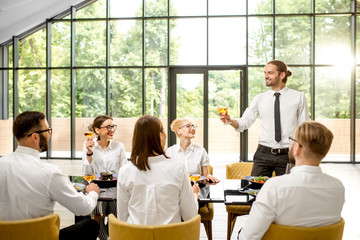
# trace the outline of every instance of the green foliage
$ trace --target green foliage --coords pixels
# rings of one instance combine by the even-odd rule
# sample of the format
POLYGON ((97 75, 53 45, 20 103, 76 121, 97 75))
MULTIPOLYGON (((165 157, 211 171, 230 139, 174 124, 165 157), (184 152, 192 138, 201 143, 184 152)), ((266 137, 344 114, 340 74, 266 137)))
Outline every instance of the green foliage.
MULTIPOLYGON (((174 29, 178 19, 170 19, 169 24, 167 19, 145 19, 145 26, 142 20, 124 20, 110 20, 110 66, 115 67, 110 69, 110 114, 115 117, 139 117, 142 113, 142 94, 145 86, 145 112, 161 117, 167 117, 167 106, 168 58, 178 59, 179 42, 175 39, 168 45, 168 29, 174 29), (145 46, 142 45, 143 31, 145 31, 144 38, 145 46), (144 73, 141 67, 145 64, 146 67, 144 73), (169 46, 171 50, 171 56, 168 56, 169 46)), ((255 9, 258 16, 249 18, 248 55, 249 64, 259 64, 264 65, 274 57, 293 65, 310 63, 311 45, 311 19, 307 16, 284 17, 276 16, 275 23, 272 22, 272 17, 260 16, 272 8, 272 1, 258 0, 255 9), (275 24, 275 39, 272 39, 272 25, 275 24), (275 40, 275 56, 272 56, 272 44, 275 40)), ((87 21, 76 21, 75 28, 75 63, 77 67, 95 66, 99 68, 76 69, 76 117, 92 117, 105 113, 106 93, 106 24, 106 20, 87 21)), ((348 71, 341 75, 337 73, 326 74, 321 70, 317 70, 315 79, 316 103, 316 118, 350 118, 350 85, 348 71)), ((209 117, 217 117, 216 98, 222 95, 228 103, 229 115, 240 116, 239 71, 211 71, 209 75, 209 117)), ((315 16, 316 36, 315 60, 319 61, 323 50, 328 43, 350 46, 350 16, 315 16)), ((19 70, 19 112, 30 110, 45 111, 46 70, 29 70, 19 70)), ((45 28, 19 41, 19 66, 37 68, 46 66, 46 37, 45 28)), ((70 70, 53 70, 51 72, 52 112, 53 117, 70 117, 70 70)), ((70 22, 57 22, 52 24, 52 67, 70 67, 70 22)), ((178 88, 178 116, 203 117, 203 83, 189 88, 185 83, 178 88)), ((305 92, 310 107, 311 75, 311 68, 292 67, 293 74, 287 85, 291 88, 305 92)), ((248 81, 249 91, 248 102, 250 103, 256 94, 268 90, 264 82, 263 67, 248 67, 248 81)), ((290 0, 276 0, 276 13, 308 13, 311 0, 290 0)), ((343 12, 350 10, 350 0, 316 0, 316 12, 343 12)), ((76 18, 106 18, 106 0, 99 0, 77 12, 76 18)), ((146 16, 166 16, 168 9, 167 0, 151 0, 146 5, 146 16)), ((12 47, 9 47, 9 66, 12 67, 12 47)), ((357 117, 360 115, 360 99, 357 95, 357 117)), ((138 8, 137 15, 142 17, 142 9, 138 8)), ((333 61, 337 57, 333 55, 328 61, 333 61)), ((8 83, 12 91, 12 80, 8 83)), ((170 5, 171 13, 176 10, 170 5)), ((327 64, 328 62, 315 62, 319 64, 327 64)), ((13 72, 8 72, 11 80, 13 72)), ((10 105, 12 102, 12 94, 10 94, 10 105)), ((359 89, 359 80, 356 87, 359 89)))

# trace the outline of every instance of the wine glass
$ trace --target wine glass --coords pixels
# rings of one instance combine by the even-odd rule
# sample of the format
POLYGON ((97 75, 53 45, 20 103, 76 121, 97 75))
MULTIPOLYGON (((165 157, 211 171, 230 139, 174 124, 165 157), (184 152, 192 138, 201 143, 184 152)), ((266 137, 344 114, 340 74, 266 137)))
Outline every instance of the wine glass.
POLYGON ((92 166, 90 165, 88 166, 86 166, 90 168, 89 171, 85 172, 83 176, 83 177, 88 183, 89 185, 94 178, 95 180, 96 175, 94 170, 92 166))
POLYGON ((216 99, 217 109, 221 116, 222 115, 226 115, 228 112, 228 105, 227 101, 222 98, 220 98, 220 97, 216 99))
POLYGON ((83 125, 83 132, 85 136, 85 137, 90 138, 92 138, 94 134, 93 130, 90 127, 90 122, 84 122, 83 125))
MULTIPOLYGON (((219 97, 216 99, 217 109, 220 115, 227 115, 228 113, 228 105, 227 101, 220 97, 219 97)), ((227 122, 223 124, 225 125, 229 124, 227 123, 227 122)))

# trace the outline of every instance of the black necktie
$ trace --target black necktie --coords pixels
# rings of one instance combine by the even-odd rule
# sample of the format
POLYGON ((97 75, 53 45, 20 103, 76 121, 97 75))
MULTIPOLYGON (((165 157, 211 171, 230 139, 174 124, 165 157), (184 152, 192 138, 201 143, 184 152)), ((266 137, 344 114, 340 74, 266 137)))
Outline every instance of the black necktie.
POLYGON ((281 129, 280 116, 280 112, 279 99, 280 93, 277 92, 274 94, 276 98, 275 100, 274 109, 275 130, 275 140, 278 142, 282 141, 281 140, 281 129))

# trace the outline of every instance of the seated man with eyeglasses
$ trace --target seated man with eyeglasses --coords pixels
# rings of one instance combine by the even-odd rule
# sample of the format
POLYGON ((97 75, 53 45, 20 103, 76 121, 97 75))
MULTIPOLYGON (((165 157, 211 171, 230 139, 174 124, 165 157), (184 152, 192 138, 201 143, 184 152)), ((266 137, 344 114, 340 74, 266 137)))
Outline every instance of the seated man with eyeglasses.
MULTIPOLYGON (((40 152, 47 151, 49 141, 52 131, 47 122, 43 113, 32 111, 26 111, 16 117, 13 123, 13 133, 17 140, 19 145, 15 152, 0 158, 0 219, 8 221, 29 219, 36 218, 53 214, 56 201, 77 215, 88 215, 96 207, 97 201, 100 191, 98 186, 93 183, 86 187, 87 195, 77 192, 73 185, 57 166, 40 161, 40 152)), ((88 219, 66 228, 60 230, 60 240, 65 239, 91 239, 95 240, 98 234, 99 226, 94 220, 88 219)))
POLYGON ((289 160, 295 163, 295 167, 291 169, 291 173, 286 175, 275 177, 268 180, 263 186, 256 199, 252 207, 246 224, 239 234, 239 239, 244 240, 250 240, 261 239, 269 227, 271 223, 282 225, 308 227, 323 226, 333 224, 341 220, 341 213, 345 199, 344 196, 344 187, 340 180, 336 178, 323 173, 319 166, 321 161, 329 151, 332 142, 333 136, 332 132, 320 123, 314 121, 305 122, 297 128, 289 147, 289 160))

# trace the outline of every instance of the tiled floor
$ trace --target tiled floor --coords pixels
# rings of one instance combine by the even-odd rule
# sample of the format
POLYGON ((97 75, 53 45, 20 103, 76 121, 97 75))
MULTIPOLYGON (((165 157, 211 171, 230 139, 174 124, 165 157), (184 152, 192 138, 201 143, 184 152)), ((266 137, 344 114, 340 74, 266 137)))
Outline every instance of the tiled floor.
MULTIPOLYGON (((343 182, 346 190, 345 195, 346 201, 343 210, 342 215, 345 220, 345 226, 343 238, 345 240, 360 240, 360 206, 359 202, 360 196, 360 165, 344 164, 322 164, 321 166, 324 172, 337 177, 343 182)), ((226 233, 227 215, 224 204, 214 203, 215 211, 213 222, 213 240, 222 240, 226 239, 226 233)), ((63 170, 65 174, 72 175, 81 175, 81 161, 73 160, 75 161, 65 160, 48 160, 47 162, 57 165, 63 170)), ((58 204, 55 207, 55 212, 59 214, 61 219, 61 227, 64 227, 73 224, 74 220, 74 215, 62 206, 58 204)), ((214 176, 215 176, 221 179, 225 179, 225 165, 231 162, 225 161, 215 161, 210 164, 214 166, 214 176)), ((236 234, 246 220, 247 216, 238 217, 232 239, 236 239, 236 234)), ((205 231, 203 226, 201 226, 200 240, 205 240, 207 239, 205 231)))

